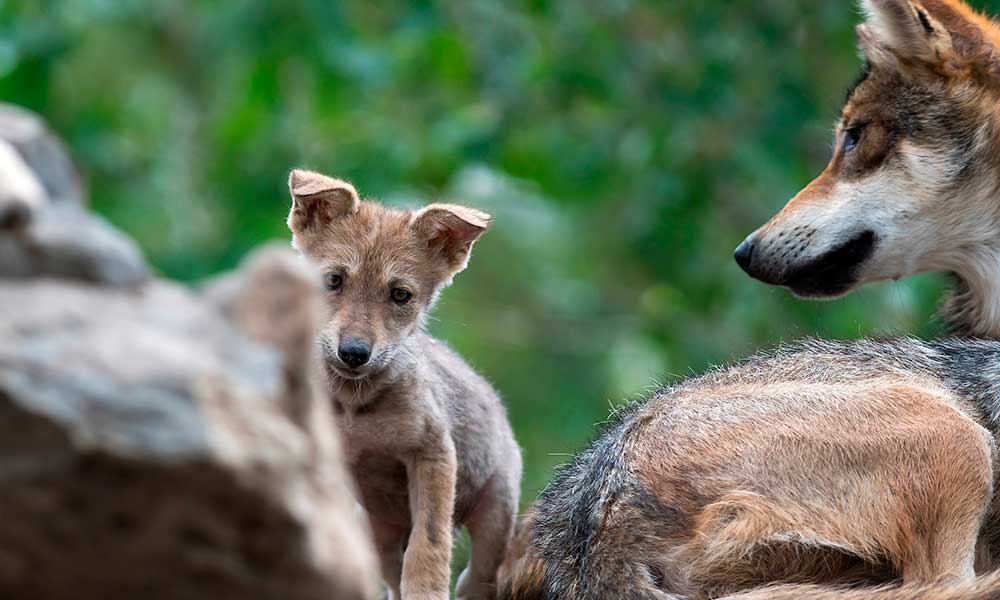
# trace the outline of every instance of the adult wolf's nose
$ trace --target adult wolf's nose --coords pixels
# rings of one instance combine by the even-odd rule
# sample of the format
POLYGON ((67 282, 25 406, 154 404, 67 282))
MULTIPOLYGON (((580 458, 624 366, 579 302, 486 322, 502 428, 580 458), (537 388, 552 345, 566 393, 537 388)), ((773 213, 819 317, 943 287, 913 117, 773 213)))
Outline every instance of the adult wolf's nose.
POLYGON ((734 258, 738 265, 747 273, 753 276, 750 268, 755 245, 755 241, 751 234, 737 246, 734 252, 734 258))
POLYGON ((338 356, 349 368, 357 368, 367 363, 371 355, 371 349, 368 343, 359 338, 348 338, 341 343, 338 349, 338 356))

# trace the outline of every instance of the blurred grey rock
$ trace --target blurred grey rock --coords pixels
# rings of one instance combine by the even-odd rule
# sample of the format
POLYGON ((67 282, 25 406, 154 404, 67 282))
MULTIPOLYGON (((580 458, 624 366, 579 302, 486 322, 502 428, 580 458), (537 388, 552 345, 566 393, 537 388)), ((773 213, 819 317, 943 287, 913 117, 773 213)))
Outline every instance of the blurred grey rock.
POLYGON ((0 104, 0 278, 11 277, 23 278, 51 276, 83 280, 105 285, 129 287, 139 286, 149 280, 149 270, 137 245, 100 218, 87 212, 84 207, 84 193, 79 176, 64 146, 48 129, 38 115, 12 105, 0 104))
POLYGON ((13 148, 40 183, 48 200, 53 203, 72 203, 78 205, 84 205, 86 196, 79 172, 76 168, 65 145, 52 133, 39 115, 15 105, 0 103, 0 139, 4 140, 13 148))
POLYGON ((28 224, 39 210, 48 203, 48 197, 41 183, 27 164, 10 143, 0 137, 0 230, 20 229, 28 224))
POLYGON ((101 218, 74 206, 54 205, 38 212, 27 226, 17 230, 0 231, 0 277, 12 278, 55 277, 80 280, 112 286, 131 287, 145 283, 150 277, 149 269, 137 245, 101 218))
POLYGON ((182 287, 158 280, 134 291, 45 278, 0 280, 0 516, 0 597, 62 599, 256 598, 357 600, 373 597, 375 566, 364 524, 358 515, 311 356, 316 300, 313 276, 286 253, 267 248, 231 279, 223 310, 182 287))

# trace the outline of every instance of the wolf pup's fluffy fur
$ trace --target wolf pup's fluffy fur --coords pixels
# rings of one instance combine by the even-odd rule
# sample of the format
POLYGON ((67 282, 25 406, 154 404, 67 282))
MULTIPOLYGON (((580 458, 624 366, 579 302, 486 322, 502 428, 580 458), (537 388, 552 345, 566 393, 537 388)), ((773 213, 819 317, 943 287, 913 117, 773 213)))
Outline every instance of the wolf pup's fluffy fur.
POLYGON ((467 526, 472 544, 470 563, 459 579, 456 597, 466 599, 494 598, 496 572, 509 543, 518 502, 521 460, 503 405, 492 387, 453 351, 423 331, 426 318, 439 293, 467 263, 473 243, 489 227, 490 215, 462 206, 435 203, 417 211, 398 210, 360 199, 351 183, 308 171, 294 170, 288 179, 293 202, 288 222, 296 248, 320 266, 324 274, 329 315, 318 336, 348 463, 358 484, 361 502, 369 515, 383 575, 392 599, 447 600, 454 527, 467 526))

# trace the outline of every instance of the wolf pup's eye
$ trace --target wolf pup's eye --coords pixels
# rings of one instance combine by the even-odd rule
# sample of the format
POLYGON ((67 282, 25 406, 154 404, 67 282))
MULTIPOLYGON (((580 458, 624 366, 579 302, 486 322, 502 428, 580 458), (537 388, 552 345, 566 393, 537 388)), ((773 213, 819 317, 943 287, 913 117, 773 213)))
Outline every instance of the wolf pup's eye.
POLYGON ((412 296, 411 292, 408 291, 402 288, 393 288, 390 294, 392 301, 400 305, 404 304, 410 300, 412 296))
POLYGON ((844 134, 843 149, 845 153, 850 151, 856 148, 860 141, 860 138, 864 128, 864 125, 855 125, 845 129, 844 134))
POLYGON ((327 290, 333 291, 339 289, 343 283, 343 279, 341 275, 332 273, 326 275, 324 279, 324 283, 327 290))

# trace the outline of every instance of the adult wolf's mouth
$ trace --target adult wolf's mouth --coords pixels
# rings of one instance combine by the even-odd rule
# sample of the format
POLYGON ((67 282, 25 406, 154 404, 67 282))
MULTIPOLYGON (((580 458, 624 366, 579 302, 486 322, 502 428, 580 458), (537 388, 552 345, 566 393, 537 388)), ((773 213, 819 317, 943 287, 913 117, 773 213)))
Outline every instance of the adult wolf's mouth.
POLYGON ((780 284, 790 288, 797 296, 811 298, 827 298, 839 296, 849 291, 859 282, 857 274, 860 266, 871 257, 877 244, 877 237, 873 231, 866 230, 817 258, 789 272, 785 280, 780 284))

